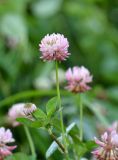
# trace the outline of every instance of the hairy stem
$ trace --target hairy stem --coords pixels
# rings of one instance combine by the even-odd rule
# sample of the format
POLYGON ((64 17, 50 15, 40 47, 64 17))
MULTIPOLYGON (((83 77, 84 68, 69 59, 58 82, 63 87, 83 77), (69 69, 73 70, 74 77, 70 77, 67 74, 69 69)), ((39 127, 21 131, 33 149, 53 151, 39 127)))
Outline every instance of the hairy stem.
POLYGON ((36 157, 35 149, 33 141, 30 133, 28 127, 24 125, 24 129, 28 140, 31 152, 33 157, 36 157))
POLYGON ((59 83, 58 70, 58 63, 56 60, 56 77, 57 91, 58 103, 60 111, 60 119, 62 134, 62 138, 64 141, 64 145, 66 152, 66 159, 68 159, 68 152, 67 147, 66 134, 64 130, 63 117, 63 115, 61 107, 61 101, 60 92, 59 83))
POLYGON ((80 139, 82 142, 83 138, 83 108, 82 99, 82 95, 80 93, 80 100, 79 98, 80 108, 80 139))
POLYGON ((49 134, 51 137, 58 145, 61 149, 63 153, 65 153, 65 149, 63 145, 63 144, 60 143, 56 137, 52 132, 51 130, 48 130, 49 134))

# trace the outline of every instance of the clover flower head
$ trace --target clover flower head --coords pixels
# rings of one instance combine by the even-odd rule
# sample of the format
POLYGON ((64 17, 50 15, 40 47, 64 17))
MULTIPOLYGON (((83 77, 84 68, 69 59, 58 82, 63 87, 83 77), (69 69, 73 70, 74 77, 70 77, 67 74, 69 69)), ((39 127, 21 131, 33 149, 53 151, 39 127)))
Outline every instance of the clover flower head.
POLYGON ((2 160, 7 156, 12 154, 12 150, 13 150, 17 147, 15 146, 8 146, 8 143, 11 143, 15 141, 13 137, 12 133, 8 128, 6 131, 4 127, 1 127, 0 130, 0 160, 2 160))
POLYGON ((42 39, 40 44, 39 45, 39 49, 42 54, 42 55, 43 56, 39 57, 45 61, 51 61, 55 60, 60 61, 66 60, 70 54, 69 52, 68 54, 68 50, 69 44, 67 38, 64 37, 64 35, 57 33, 58 34, 53 33, 53 34, 48 35, 50 34, 48 34, 42 39))
POLYGON ((8 118, 12 125, 15 127, 19 125, 20 125, 20 123, 16 121, 16 118, 20 117, 24 117, 25 115, 23 111, 23 110, 25 103, 17 103, 19 104, 15 104, 9 109, 8 114, 8 118))
POLYGON ((17 103, 19 104, 15 104, 9 109, 8 114, 8 118, 12 125, 15 127, 21 124, 15 120, 18 118, 21 117, 26 117, 30 119, 32 119, 32 117, 30 116, 32 112, 33 112, 37 109, 36 108, 35 104, 29 103, 17 103))
POLYGON ((37 108, 35 104, 29 103, 25 103, 24 107, 23 108, 23 113, 27 116, 33 113, 37 108))
POLYGON ((70 67, 67 71, 66 74, 66 78, 68 85, 67 83, 66 89, 72 92, 76 93, 80 92, 84 92, 91 89, 88 85, 88 83, 92 82, 92 76, 90 74, 89 70, 84 67, 85 66, 79 67, 76 66, 71 69, 70 67))
POLYGON ((97 145, 98 143, 99 147, 97 149, 92 152, 92 153, 96 158, 98 160, 118 160, 118 132, 117 134, 116 130, 112 130, 111 132, 105 132, 101 137, 101 141, 99 140, 95 137, 95 141, 97 145))

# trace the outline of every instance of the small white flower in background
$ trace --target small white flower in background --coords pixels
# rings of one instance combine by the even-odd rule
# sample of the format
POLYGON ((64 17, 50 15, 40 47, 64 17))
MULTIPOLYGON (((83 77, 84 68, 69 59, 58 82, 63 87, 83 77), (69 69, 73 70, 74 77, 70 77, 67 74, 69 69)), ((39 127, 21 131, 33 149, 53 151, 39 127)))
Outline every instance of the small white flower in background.
POLYGON ((2 160, 7 156, 12 154, 12 150, 13 150, 18 146, 9 146, 6 144, 14 142, 16 140, 13 138, 12 131, 11 133, 10 129, 5 130, 4 126, 3 128, 2 126, 0 129, 0 160, 2 160))
MULTIPOLYGON (((36 109, 36 108, 35 104, 29 103, 17 103, 19 104, 15 104, 9 109, 8 114, 8 118, 9 122, 13 125, 12 126, 16 127, 17 126, 21 124, 15 120, 18 118, 21 117, 26 117, 30 115, 32 114, 30 113, 33 113, 36 109)), ((30 118, 32 117, 27 117, 30 118)))
MULTIPOLYGON (((38 89, 48 90, 52 88, 53 88, 53 87, 56 83, 55 70, 54 70, 47 76, 42 77, 38 77, 34 80, 34 84, 33 82, 35 88, 38 89)), ((59 77, 59 81, 61 85, 65 80, 65 73, 63 69, 59 69, 58 71, 59 77)))
MULTIPOLYGON (((65 80, 65 71, 62 69, 58 69, 59 81, 59 83, 63 83, 65 80)), ((55 70, 53 70, 50 75, 50 79, 52 80, 53 84, 56 84, 56 78, 55 73, 56 75, 55 70)))
POLYGON ((51 80, 47 77, 39 77, 35 79, 34 82, 34 87, 37 89, 51 89, 52 88, 52 84, 51 80))

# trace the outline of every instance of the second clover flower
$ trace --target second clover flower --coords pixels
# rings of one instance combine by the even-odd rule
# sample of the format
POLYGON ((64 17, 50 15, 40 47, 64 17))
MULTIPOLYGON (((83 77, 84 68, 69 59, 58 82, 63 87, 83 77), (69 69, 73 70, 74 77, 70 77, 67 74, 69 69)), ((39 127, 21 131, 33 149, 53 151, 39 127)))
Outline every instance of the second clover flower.
POLYGON ((54 61, 52 60, 61 61, 66 60, 70 54, 71 53, 68 53, 69 42, 68 42, 67 38, 63 37, 65 36, 58 33, 56 34, 54 33, 50 35, 48 34, 41 40, 41 44, 39 44, 39 48, 40 46, 39 50, 41 51, 42 55, 43 56, 39 57, 45 61, 54 61))
POLYGON ((16 121, 17 118, 22 117, 26 117, 30 119, 32 119, 32 115, 31 115, 37 108, 35 104, 29 103, 17 103, 19 104, 15 104, 9 109, 8 116, 9 122, 15 127, 19 125, 20 123, 16 121))
POLYGON ((97 160, 118 160, 118 132, 117 134, 116 130, 112 130, 111 132, 105 132, 101 137, 101 142, 99 139, 95 138, 96 145, 97 144, 100 146, 97 149, 92 152, 92 153, 97 160))
POLYGON ((12 154, 12 151, 18 146, 14 146, 10 145, 10 146, 7 144, 14 142, 15 140, 12 135, 12 133, 8 128, 7 130, 3 127, 1 127, 0 130, 0 160, 2 160, 7 156, 12 154))
POLYGON ((80 92, 84 92, 90 89, 90 86, 89 88, 88 83, 92 82, 92 76, 91 76, 89 71, 84 66, 80 67, 76 67, 78 66, 74 67, 71 69, 70 67, 67 71, 66 74, 66 78, 68 85, 67 83, 66 89, 67 89, 72 92, 76 93, 80 92))

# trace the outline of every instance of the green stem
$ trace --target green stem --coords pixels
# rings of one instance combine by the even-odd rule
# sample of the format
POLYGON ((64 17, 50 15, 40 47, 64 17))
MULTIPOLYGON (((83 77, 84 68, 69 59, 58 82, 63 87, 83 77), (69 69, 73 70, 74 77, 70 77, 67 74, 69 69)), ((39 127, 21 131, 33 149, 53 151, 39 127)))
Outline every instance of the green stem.
POLYGON ((82 99, 82 95, 80 93, 80 100, 79 98, 80 102, 79 100, 80 104, 80 139, 82 142, 83 138, 83 108, 82 99))
POLYGON ((28 140, 31 151, 33 157, 36 157, 35 149, 33 141, 29 131, 28 127, 24 125, 24 129, 28 140))
POLYGON ((61 144, 55 136, 50 129, 48 130, 49 134, 54 141, 56 142, 61 149, 63 153, 65 153, 65 149, 63 145, 64 144, 61 144))
POLYGON ((63 115, 61 107, 61 101, 60 92, 59 83, 58 70, 58 63, 56 60, 56 77, 57 91, 58 101, 60 112, 60 119, 62 134, 62 138, 64 141, 64 145, 67 153, 67 149, 66 136, 65 138, 66 135, 65 134, 63 120, 63 115))

